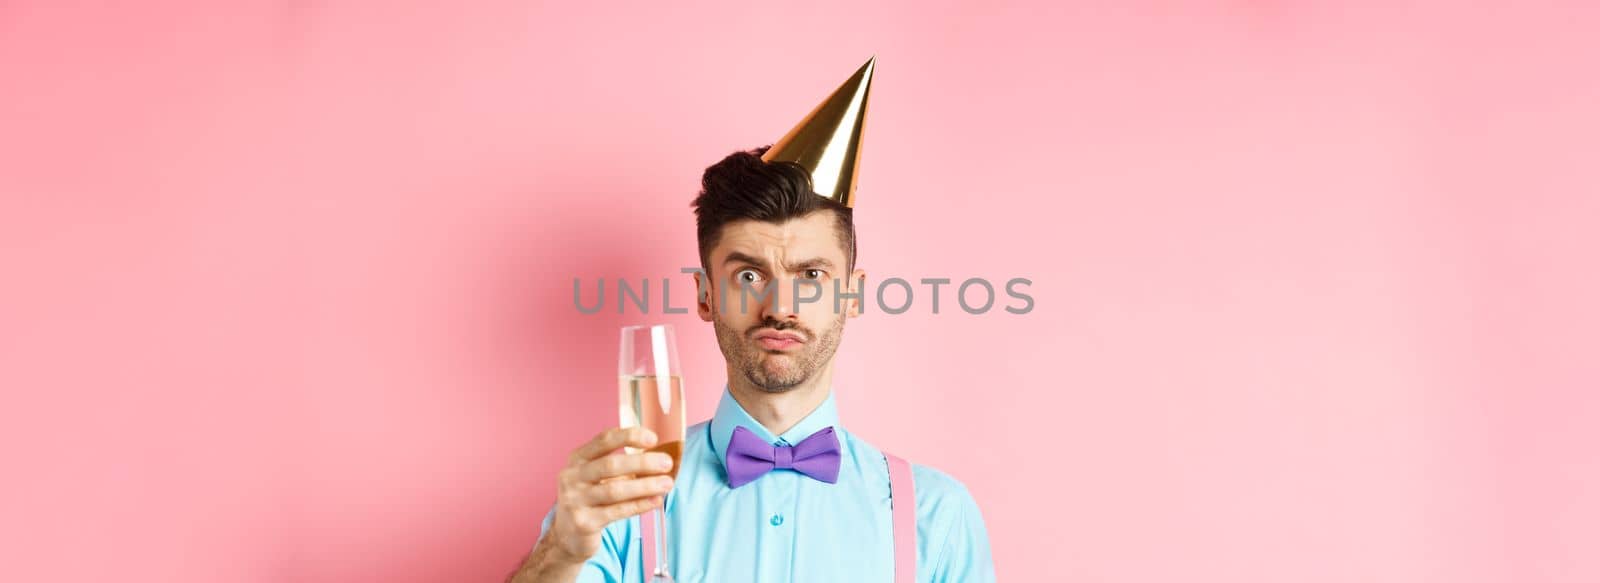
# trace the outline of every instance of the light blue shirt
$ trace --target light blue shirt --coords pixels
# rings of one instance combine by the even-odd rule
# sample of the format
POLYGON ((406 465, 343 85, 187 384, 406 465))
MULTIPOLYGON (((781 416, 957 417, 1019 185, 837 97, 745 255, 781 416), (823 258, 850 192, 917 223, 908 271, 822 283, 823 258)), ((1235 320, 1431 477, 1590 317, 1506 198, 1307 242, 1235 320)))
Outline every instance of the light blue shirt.
MULTIPOLYGON (((677 482, 665 501, 669 540, 669 565, 677 583, 790 583, 893 582, 893 544, 888 469, 881 452, 840 425, 833 394, 796 426, 777 437, 754 420, 725 389, 713 419, 689 427, 677 482), (841 444, 841 464, 838 482, 830 485, 789 469, 774 470, 739 488, 727 487, 724 454, 735 426, 743 426, 774 445, 793 445, 822 428, 833 426, 841 444)), ((917 581, 924 583, 991 583, 995 578, 987 533, 977 505, 962 483, 935 469, 913 463, 917 522, 917 581)), ((586 562, 577 581, 584 583, 640 583, 643 579, 640 551, 640 517, 610 523, 603 532, 601 549, 586 562)), ((543 520, 542 531, 548 533, 554 507, 543 520)))

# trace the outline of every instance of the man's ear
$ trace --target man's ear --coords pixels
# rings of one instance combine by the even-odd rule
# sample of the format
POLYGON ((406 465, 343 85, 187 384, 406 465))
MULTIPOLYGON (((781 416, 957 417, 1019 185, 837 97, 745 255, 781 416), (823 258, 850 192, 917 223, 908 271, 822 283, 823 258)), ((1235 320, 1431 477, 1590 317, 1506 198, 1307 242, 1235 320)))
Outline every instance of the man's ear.
POLYGON ((865 282, 866 272, 862 269, 856 269, 851 274, 848 290, 857 296, 850 299, 847 309, 848 313, 848 317, 853 318, 861 315, 866 296, 866 287, 865 282))
POLYGON ((712 297, 713 291, 710 285, 709 276, 703 271, 698 271, 693 273, 695 280, 697 292, 696 311, 702 321, 711 322, 713 318, 715 306, 712 301, 712 297))

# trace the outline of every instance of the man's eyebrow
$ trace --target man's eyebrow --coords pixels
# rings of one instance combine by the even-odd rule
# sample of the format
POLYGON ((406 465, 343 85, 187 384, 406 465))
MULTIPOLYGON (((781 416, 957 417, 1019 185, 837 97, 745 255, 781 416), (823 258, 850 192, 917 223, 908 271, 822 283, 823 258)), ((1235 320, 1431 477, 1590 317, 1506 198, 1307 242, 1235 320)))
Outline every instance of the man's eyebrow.
POLYGON ((799 261, 788 264, 789 271, 797 271, 816 268, 827 269, 832 269, 834 266, 832 262, 825 258, 818 257, 799 261))
MULTIPOLYGON (((835 265, 826 258, 818 257, 787 263, 786 267, 790 272, 816 268, 832 269, 835 265)), ((766 261, 734 250, 724 260, 724 265, 731 263, 742 263, 763 268, 767 267, 766 261)))
POLYGON ((743 263, 759 267, 765 267, 765 261, 738 251, 733 251, 724 260, 723 264, 736 263, 743 263))

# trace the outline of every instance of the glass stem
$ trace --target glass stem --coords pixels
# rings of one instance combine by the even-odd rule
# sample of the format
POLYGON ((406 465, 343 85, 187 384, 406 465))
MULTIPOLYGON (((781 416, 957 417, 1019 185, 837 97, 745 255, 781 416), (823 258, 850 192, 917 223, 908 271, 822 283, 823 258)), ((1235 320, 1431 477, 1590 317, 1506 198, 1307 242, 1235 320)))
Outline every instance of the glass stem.
POLYGON ((657 509, 652 511, 653 521, 653 530, 655 541, 656 568, 653 577, 656 581, 672 581, 667 562, 667 543, 668 539, 664 522, 664 509, 657 509))

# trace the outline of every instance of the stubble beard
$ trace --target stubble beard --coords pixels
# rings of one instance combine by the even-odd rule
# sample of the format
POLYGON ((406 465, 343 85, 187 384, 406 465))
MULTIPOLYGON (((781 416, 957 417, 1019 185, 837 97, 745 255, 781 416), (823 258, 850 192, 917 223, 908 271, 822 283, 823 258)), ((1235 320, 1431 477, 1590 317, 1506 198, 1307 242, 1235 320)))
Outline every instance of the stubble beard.
POLYGON ((769 318, 742 332, 736 331, 722 322, 721 318, 713 318, 713 324, 719 345, 727 361, 754 386, 768 393, 782 393, 797 387, 811 378, 832 358, 841 340, 845 314, 841 313, 823 334, 818 335, 801 326, 769 318), (755 344, 752 332, 761 328, 797 331, 807 339, 798 353, 766 350, 755 344), (793 364, 787 367, 777 366, 783 360, 793 364))

